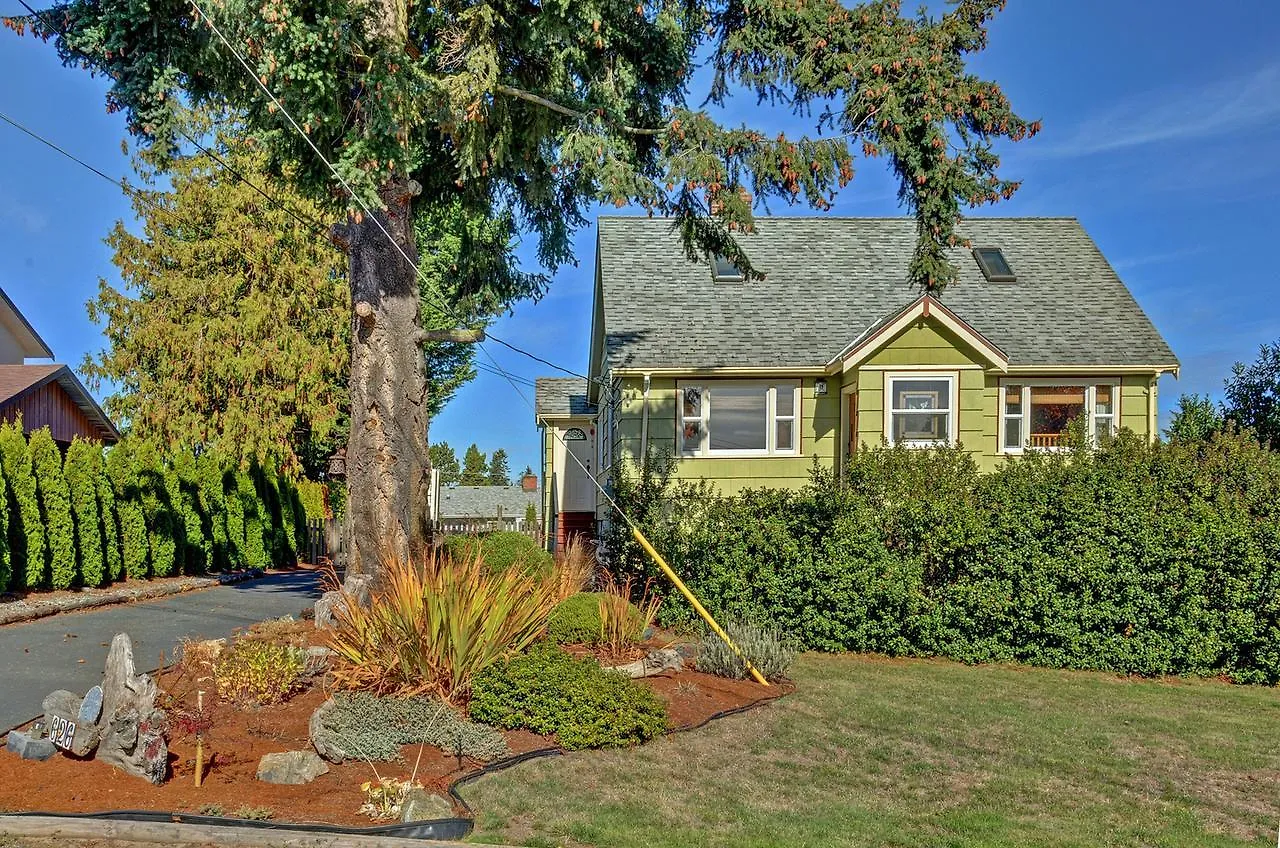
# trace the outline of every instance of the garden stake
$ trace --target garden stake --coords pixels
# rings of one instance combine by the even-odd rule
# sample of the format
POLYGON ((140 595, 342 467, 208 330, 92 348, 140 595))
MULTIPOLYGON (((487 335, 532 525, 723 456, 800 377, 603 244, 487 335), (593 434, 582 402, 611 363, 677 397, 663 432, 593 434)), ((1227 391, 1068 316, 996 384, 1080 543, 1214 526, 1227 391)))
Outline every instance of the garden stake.
POLYGON ((768 682, 697 599, 651 544, 636 525, 630 524, 633 536, 650 557, 656 562, 665 574, 711 628, 742 661, 754 680, 764 686, 770 686, 768 682))
POLYGON ((203 761, 202 737, 203 733, 202 729, 203 719, 203 691, 197 691, 197 713, 199 717, 199 723, 197 724, 196 743, 195 780, 195 787, 200 789, 202 781, 203 761))

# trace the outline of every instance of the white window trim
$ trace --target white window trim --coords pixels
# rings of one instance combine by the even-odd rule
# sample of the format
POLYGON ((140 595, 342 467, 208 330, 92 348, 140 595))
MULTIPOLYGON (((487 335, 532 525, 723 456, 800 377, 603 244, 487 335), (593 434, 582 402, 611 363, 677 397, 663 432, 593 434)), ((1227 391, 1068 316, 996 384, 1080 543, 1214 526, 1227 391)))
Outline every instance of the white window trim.
POLYGON ((1029 435, 1030 405, 1030 388, 1048 386, 1082 386, 1085 390, 1085 407, 1088 419, 1086 431, 1091 441, 1095 438, 1097 417, 1096 410, 1096 388, 1101 385, 1110 385, 1113 391, 1113 410, 1109 417, 1112 421, 1112 434, 1120 430, 1121 414, 1122 385, 1120 376, 1065 376, 1058 378, 1002 378, 999 383, 999 392, 997 401, 998 421, 998 452, 1004 454, 1021 454, 1029 450, 1050 452, 1063 451, 1065 447, 1028 448, 1025 443, 1029 435), (1017 385, 1022 387, 1021 410, 1021 419, 1024 423, 1024 444, 1015 448, 1006 447, 1005 385, 1017 385))
POLYGON ((698 380, 676 381, 676 427, 677 455, 687 459, 750 457, 800 457, 802 409, 801 381, 796 379, 779 381, 759 380, 698 380), (710 443, 715 388, 720 387, 767 388, 766 411, 766 449, 752 449, 711 450, 710 443), (684 445, 683 428, 686 419, 683 412, 684 392, 686 388, 699 388, 702 392, 701 417, 687 419, 702 421, 702 435, 697 450, 687 450, 684 445), (790 450, 778 450, 776 446, 777 432, 777 391, 789 389, 793 392, 792 415, 782 419, 792 421, 792 446, 790 450))
POLYGON ((940 371, 930 372, 909 370, 907 371, 888 371, 884 372, 883 399, 883 432, 888 444, 894 445, 892 421, 894 412, 903 412, 893 408, 892 400, 893 394, 892 385, 895 380, 944 380, 948 382, 949 405, 946 411, 948 415, 948 434, 945 442, 935 441, 912 440, 904 441, 903 446, 910 448, 924 448, 956 445, 958 438, 958 400, 959 374, 955 371, 940 371))

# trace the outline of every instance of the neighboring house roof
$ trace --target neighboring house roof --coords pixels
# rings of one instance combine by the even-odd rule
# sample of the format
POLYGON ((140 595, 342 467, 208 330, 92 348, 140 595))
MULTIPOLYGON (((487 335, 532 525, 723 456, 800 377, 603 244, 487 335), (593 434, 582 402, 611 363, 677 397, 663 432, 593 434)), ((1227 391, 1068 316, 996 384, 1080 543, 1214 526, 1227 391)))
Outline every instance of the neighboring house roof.
MULTIPOLYGON (((599 219, 597 333, 603 332, 607 367, 644 369, 783 368, 824 366, 921 296, 908 281, 908 267, 917 241, 914 219, 782 217, 757 218, 756 232, 738 237, 756 269, 768 275, 764 281, 715 282, 708 264, 689 262, 669 219, 606 216, 599 219)), ((976 247, 1000 247, 1017 276, 1017 282, 987 282, 968 248, 950 251, 959 271, 958 280, 937 297, 939 302, 1006 356, 1010 366, 1145 366, 1177 368, 1177 358, 1079 222, 1072 218, 965 218, 957 230, 976 247)))
POLYGON ((557 418, 575 416, 590 416, 595 414, 595 406, 588 401, 586 380, 578 377, 566 378, 536 378, 535 407, 538 418, 557 418))
POLYGON ((520 486, 460 486, 442 486, 438 515, 440 519, 457 518, 496 518, 500 506, 503 516, 508 518, 523 519, 528 505, 532 504, 540 517, 541 513, 541 490, 526 491, 520 486))
POLYGON ((0 288, 0 326, 10 334, 18 344, 25 358, 53 358, 53 352, 17 308, 5 292, 0 288))
POLYGON ((0 365, 0 413, 21 404, 22 400, 55 381, 99 432, 82 434, 110 443, 118 442, 120 435, 115 427, 68 366, 59 364, 33 365, 0 365))

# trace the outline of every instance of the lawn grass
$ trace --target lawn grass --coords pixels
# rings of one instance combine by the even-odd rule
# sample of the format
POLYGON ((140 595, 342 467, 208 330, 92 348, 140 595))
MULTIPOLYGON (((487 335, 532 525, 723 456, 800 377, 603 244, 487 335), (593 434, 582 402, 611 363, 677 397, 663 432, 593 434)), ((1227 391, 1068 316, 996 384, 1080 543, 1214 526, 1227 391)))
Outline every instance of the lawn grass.
POLYGON ((1275 845, 1280 815, 1280 689, 1233 686, 1215 681, 1135 680, 1104 674, 1011 667, 971 667, 944 661, 808 654, 793 669, 800 690, 781 702, 631 750, 581 753, 530 762, 482 779, 462 791, 478 813, 476 840, 542 846, 860 846, 1198 846, 1275 845))

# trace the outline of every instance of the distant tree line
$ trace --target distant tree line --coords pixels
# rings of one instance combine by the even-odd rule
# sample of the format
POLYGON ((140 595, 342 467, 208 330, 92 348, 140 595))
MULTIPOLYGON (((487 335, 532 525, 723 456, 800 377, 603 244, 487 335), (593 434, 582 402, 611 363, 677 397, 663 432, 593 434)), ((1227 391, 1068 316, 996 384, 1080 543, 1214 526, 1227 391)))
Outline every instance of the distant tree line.
MULTIPOLYGON (((442 485, 491 486, 512 486, 508 454, 503 448, 496 449, 491 455, 487 455, 479 449, 477 444, 473 443, 467 448, 460 462, 454 449, 445 441, 430 446, 430 459, 432 467, 438 470, 442 485)), ((521 476, 532 474, 531 468, 527 466, 521 476)))

